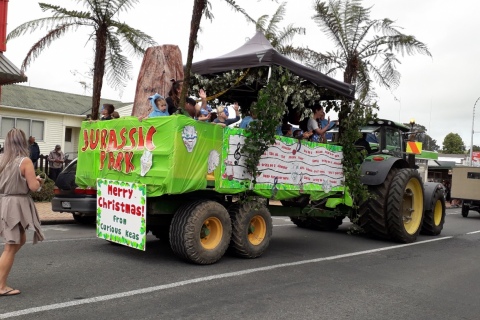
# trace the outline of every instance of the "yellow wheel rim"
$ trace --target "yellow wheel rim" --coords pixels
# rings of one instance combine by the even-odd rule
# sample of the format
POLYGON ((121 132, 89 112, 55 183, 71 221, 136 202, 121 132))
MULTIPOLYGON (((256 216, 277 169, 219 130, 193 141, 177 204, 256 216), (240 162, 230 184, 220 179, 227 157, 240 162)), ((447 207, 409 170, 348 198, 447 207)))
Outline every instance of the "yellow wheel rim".
POLYGON ((415 234, 419 229, 421 222, 423 214, 423 198, 422 187, 419 180, 411 178, 406 186, 403 199, 403 219, 404 227, 407 233, 411 234, 415 234))
POLYGON ((263 217, 259 215, 255 215, 250 221, 248 229, 248 238, 249 242, 253 245, 257 245, 261 244, 264 240, 267 232, 267 228, 266 223, 263 217))
POLYGON ((442 202, 439 200, 437 200, 435 204, 434 210, 433 213, 434 222, 435 226, 439 226, 441 223, 442 218, 443 214, 443 209, 442 202))
POLYGON ((214 249, 219 245, 222 239, 223 233, 223 227, 221 222, 218 218, 214 217, 210 217, 203 222, 202 228, 200 234, 200 238, 201 244, 204 248, 209 250, 214 249))

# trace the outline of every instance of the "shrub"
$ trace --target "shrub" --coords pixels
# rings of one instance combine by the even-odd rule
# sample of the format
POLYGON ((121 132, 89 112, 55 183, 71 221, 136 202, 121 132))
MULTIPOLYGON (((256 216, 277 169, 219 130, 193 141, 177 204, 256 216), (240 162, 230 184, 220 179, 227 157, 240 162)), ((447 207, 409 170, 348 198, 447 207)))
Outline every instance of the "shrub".
MULTIPOLYGON (((55 185, 54 181, 47 177, 44 184, 39 192, 31 192, 32 199, 36 202, 47 202, 51 201, 54 196, 54 185, 55 185)), ((44 172, 38 169, 37 168, 36 173, 37 175, 41 173, 43 173, 44 172)))

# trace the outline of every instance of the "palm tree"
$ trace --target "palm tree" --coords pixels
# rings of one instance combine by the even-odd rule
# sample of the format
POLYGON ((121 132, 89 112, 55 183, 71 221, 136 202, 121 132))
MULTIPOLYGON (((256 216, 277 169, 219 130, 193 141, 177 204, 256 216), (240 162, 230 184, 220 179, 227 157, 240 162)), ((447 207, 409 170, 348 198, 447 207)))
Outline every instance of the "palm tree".
POLYGON ((306 52, 304 48, 293 47, 292 45, 287 43, 292 40, 295 35, 300 34, 306 34, 305 28, 301 27, 294 27, 290 24, 280 32, 278 24, 283 21, 286 11, 285 7, 287 2, 283 2, 278 8, 269 21, 269 15, 262 15, 256 22, 256 30, 262 32, 276 50, 285 55, 300 60, 307 58, 306 52))
POLYGON ((94 50, 95 54, 93 72, 92 119, 97 120, 105 71, 107 82, 115 89, 125 86, 126 81, 130 79, 131 62, 123 55, 121 43, 128 43, 135 54, 142 56, 147 47, 155 44, 152 37, 122 22, 115 20, 115 14, 131 9, 139 0, 76 0, 86 7, 88 11, 69 10, 59 6, 39 2, 42 11, 49 11, 54 14, 50 17, 42 18, 27 22, 14 29, 7 37, 7 41, 22 35, 28 31, 32 32, 39 28, 46 27, 48 33, 32 46, 22 64, 21 70, 25 70, 36 57, 55 40, 62 36, 69 31, 75 30, 79 27, 85 26, 93 29, 89 39, 93 40, 95 44, 94 50))
POLYGON ((338 70, 344 70, 344 82, 356 85, 357 97, 362 101, 367 100, 373 94, 372 78, 382 86, 390 90, 396 88, 400 81, 400 74, 396 69, 396 64, 400 62, 396 53, 411 55, 417 53, 431 55, 426 45, 418 40, 414 36, 402 34, 389 18, 379 19, 370 19, 370 8, 364 8, 359 0, 336 0, 322 1, 316 0, 314 7, 316 12, 313 19, 328 36, 332 39, 337 50, 323 54, 310 51, 309 65, 329 74, 333 74, 338 70))
MULTIPOLYGON (((184 73, 185 75, 181 94, 180 103, 181 108, 183 109, 190 82, 189 76, 193 59, 194 48, 195 49, 197 45, 197 39, 198 31, 200 27, 201 20, 203 14, 208 19, 213 20, 213 15, 211 11, 211 3, 207 0, 194 0, 194 5, 192 14, 191 25, 188 50, 187 57, 187 61, 185 67, 184 73)), ((228 4, 236 11, 242 13, 246 17, 247 21, 255 23, 255 20, 250 17, 244 10, 236 4, 234 0, 223 0, 228 4)))

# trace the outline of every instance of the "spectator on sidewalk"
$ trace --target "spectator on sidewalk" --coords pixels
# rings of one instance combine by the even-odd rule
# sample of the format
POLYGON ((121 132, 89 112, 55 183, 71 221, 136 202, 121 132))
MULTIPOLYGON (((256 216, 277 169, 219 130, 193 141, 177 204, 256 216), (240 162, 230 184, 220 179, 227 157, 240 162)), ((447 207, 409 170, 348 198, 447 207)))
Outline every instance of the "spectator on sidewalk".
POLYGON ((0 257, 0 297, 11 296, 21 294, 20 290, 11 287, 7 285, 7 279, 14 262, 16 254, 26 242, 26 229, 34 231, 33 244, 44 240, 44 236, 42 232, 38 215, 35 205, 29 193, 31 191, 38 191, 42 186, 44 180, 35 175, 33 164, 29 157, 29 152, 28 143, 24 132, 17 128, 13 128, 7 134, 5 140, 5 146, 4 154, 0 155, 0 237, 4 238, 5 244, 3 251, 0 257))
POLYGON ((64 162, 64 154, 61 150, 61 146, 60 145, 56 145, 54 150, 52 150, 49 154, 48 158, 49 164, 49 177, 55 182, 59 174, 62 170, 64 162))
POLYGON ((30 136, 28 142, 29 140, 29 150, 30 154, 29 156, 32 161, 33 165, 34 165, 34 169, 37 169, 38 164, 38 160, 40 156, 40 150, 38 145, 35 141, 35 137, 31 136, 30 136))

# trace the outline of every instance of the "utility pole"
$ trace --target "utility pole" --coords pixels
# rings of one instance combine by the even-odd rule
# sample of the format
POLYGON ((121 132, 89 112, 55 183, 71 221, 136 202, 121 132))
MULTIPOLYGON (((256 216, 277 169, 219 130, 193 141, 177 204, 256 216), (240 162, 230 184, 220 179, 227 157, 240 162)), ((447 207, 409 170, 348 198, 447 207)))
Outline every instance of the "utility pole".
POLYGON ((473 109, 472 123, 471 140, 470 148, 469 163, 470 166, 473 166, 473 136, 475 132, 474 131, 474 123, 475 113, 475 109, 477 102, 480 100, 480 96, 475 102, 473 109))

